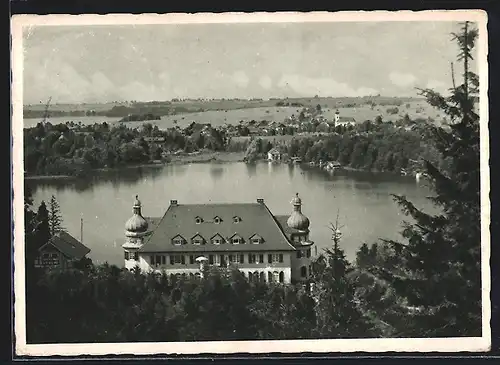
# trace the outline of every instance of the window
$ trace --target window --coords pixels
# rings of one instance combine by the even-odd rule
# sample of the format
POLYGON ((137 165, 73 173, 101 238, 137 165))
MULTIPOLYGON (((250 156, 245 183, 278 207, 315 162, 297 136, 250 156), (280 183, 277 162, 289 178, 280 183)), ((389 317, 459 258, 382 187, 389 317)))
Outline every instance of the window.
POLYGON ((203 238, 202 238, 198 236, 198 237, 193 238, 192 242, 193 242, 194 245, 202 245, 203 243, 203 238))
POLYGON ((259 237, 256 237, 252 238, 252 243, 255 244, 260 244, 261 242, 261 238, 259 237))
POLYGON ((209 263, 211 266, 214 262, 214 255, 209 255, 209 263))
POLYGON ((283 261, 283 254, 269 254, 268 257, 268 263, 278 263, 278 262, 282 263, 283 261))
POLYGON ((222 244, 222 240, 220 236, 216 236, 218 237, 213 238, 212 243, 216 245, 218 245, 222 244))
POLYGON ((171 255, 170 258, 170 264, 174 265, 175 264, 185 264, 185 259, 184 255, 171 255))
POLYGON ((173 244, 176 245, 182 245, 184 243, 184 239, 180 236, 178 236, 173 239, 173 244))
POLYGON ((311 256, 311 249, 309 249, 311 248, 307 249, 306 254, 307 258, 310 258, 311 256))
POLYGON ((52 259, 57 259, 58 258, 58 254, 56 253, 52 253, 51 256, 52 259))
POLYGON ((233 217, 233 222, 235 223, 239 223, 241 220, 241 218, 237 216, 233 217))
POLYGON ((216 216, 214 219, 214 223, 218 224, 222 222, 220 221, 222 221, 220 217, 216 216))
POLYGON ((276 271, 274 272, 273 273, 273 282, 277 282, 276 283, 280 282, 280 273, 276 271))
POLYGON ((302 266, 301 269, 301 277, 306 277, 307 275, 307 270, 306 266, 302 266))
POLYGON ((154 255, 151 255, 150 258, 150 264, 153 265, 154 265, 154 255))
POLYGON ((195 220, 196 224, 201 224, 203 220, 202 219, 201 217, 196 217, 195 220))
POLYGON ((158 255, 156 255, 155 258, 155 264, 158 265, 162 264, 162 261, 164 262, 165 262, 165 259, 163 255, 163 261, 162 258, 162 256, 158 255))
POLYGON ((236 261, 235 258, 235 256, 231 254, 228 256, 228 263, 230 263, 230 264, 236 261))
POLYGON ((189 258, 189 262, 190 264, 194 264, 195 260, 193 255, 190 255, 189 258))
MULTIPOLYGON (((166 257, 167 256, 163 255, 161 257, 161 264, 164 265, 166 264, 166 257)), ((138 254, 136 253, 135 253, 136 255, 138 254)))
POLYGON ((244 256, 245 255, 241 254, 239 256, 239 262, 240 264, 244 264, 244 256))
POLYGON ((273 274, 272 272, 268 272, 268 281, 269 283, 273 282, 273 274))
POLYGON ((265 274, 264 272, 260 272, 259 276, 260 282, 265 282, 265 274))
POLYGON ((279 282, 282 283, 284 282, 284 273, 282 270, 279 274, 279 282))
POLYGON ((249 263, 251 264, 256 262, 256 255, 254 254, 249 254, 249 263))
POLYGON ((236 237, 232 238, 232 244, 240 244, 240 238, 236 237))
POLYGON ((301 250, 297 250, 296 255, 296 256, 298 259, 302 258, 302 251, 301 250))
POLYGON ((258 263, 264 263, 264 256, 263 254, 259 254, 259 259, 258 263))
POLYGON ((49 259, 49 254, 48 253, 44 253, 43 255, 43 259, 49 259))
POLYGON ((221 263, 221 259, 222 255, 214 255, 214 264, 216 265, 220 265, 221 263))

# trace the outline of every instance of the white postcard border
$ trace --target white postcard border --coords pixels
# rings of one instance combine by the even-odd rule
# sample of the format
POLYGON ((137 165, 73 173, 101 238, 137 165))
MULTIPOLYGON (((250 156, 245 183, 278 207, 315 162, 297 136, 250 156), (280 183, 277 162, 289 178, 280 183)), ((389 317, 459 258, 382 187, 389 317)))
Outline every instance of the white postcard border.
POLYGON ((14 311, 15 349, 16 355, 39 356, 59 355, 64 356, 91 355, 206 354, 283 353, 388 352, 464 352, 489 351, 491 344, 491 333, 490 324, 491 314, 490 291, 490 199, 488 108, 487 15, 483 10, 434 10, 417 12, 409 11, 355 11, 332 13, 325 12, 241 13, 154 14, 62 15, 16 15, 11 18, 12 107, 13 218, 14 222, 14 311), (23 29, 32 26, 63 26, 140 24, 234 23, 280 22, 385 21, 466 21, 476 22, 479 30, 478 46, 480 77, 481 208, 482 278, 482 336, 473 338, 413 339, 355 339, 309 340, 241 341, 149 343, 48 344, 38 345, 26 345, 25 311, 24 231, 23 106, 23 29))

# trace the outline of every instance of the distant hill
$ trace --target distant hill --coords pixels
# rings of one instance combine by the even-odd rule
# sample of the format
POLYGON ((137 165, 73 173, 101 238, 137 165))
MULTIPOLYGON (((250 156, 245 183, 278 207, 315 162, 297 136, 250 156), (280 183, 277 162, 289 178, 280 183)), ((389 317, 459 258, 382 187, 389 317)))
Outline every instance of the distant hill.
MULTIPOLYGON (((49 107, 50 116, 54 117, 75 116, 87 116, 125 117, 132 114, 153 114, 161 116, 175 115, 179 114, 210 111, 220 111, 255 108, 267 108, 279 106, 290 106, 294 107, 319 105, 323 108, 333 109, 359 107, 363 105, 386 106, 400 106, 406 103, 424 100, 420 98, 404 97, 368 96, 366 97, 314 97, 292 98, 273 98, 268 100, 256 99, 245 100, 239 99, 195 100, 184 100, 141 102, 120 102, 97 104, 88 103, 80 104, 54 104, 49 107)), ((43 118, 45 111, 46 104, 24 105, 24 118, 43 118)))

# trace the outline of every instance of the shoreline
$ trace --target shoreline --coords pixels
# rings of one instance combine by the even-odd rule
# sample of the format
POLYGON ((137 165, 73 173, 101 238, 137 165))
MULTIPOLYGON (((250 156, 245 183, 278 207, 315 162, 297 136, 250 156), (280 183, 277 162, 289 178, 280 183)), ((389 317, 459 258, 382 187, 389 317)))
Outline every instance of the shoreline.
MULTIPOLYGON (((110 171, 128 168, 137 168, 164 167, 170 165, 181 165, 195 163, 216 163, 223 164, 227 163, 244 162, 244 152, 200 152, 202 153, 175 155, 171 156, 170 161, 166 162, 154 162, 132 165, 127 165, 116 167, 103 167, 90 170, 90 172, 101 172, 110 171)), ((24 180, 55 180, 53 179, 64 180, 79 179, 79 176, 63 175, 24 175, 24 180)))
MULTIPOLYGON (((103 172, 124 169, 142 168, 163 167, 171 165, 179 165, 194 164, 209 163, 220 164, 244 162, 244 152, 205 152, 199 153, 172 155, 169 161, 162 161, 133 165, 128 165, 116 167, 103 167, 90 170, 90 172, 103 172)), ((78 179, 81 177, 66 175, 25 175, 24 180, 67 180, 78 179)), ((358 168, 354 168, 347 166, 342 166, 338 171, 363 172, 379 174, 388 173, 398 176, 405 176, 394 172, 362 169, 358 168)), ((294 164, 290 162, 280 161, 268 161, 265 157, 257 160, 254 162, 265 162, 281 164, 294 164)), ((305 166, 323 171, 330 171, 315 165, 311 165, 305 163, 297 165, 305 166)))

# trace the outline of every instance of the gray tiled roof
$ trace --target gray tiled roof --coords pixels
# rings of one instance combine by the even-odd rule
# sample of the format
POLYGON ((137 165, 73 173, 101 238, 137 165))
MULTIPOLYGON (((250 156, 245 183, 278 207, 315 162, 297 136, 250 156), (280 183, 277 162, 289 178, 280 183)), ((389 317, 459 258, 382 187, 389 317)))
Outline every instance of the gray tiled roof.
POLYGON ((140 251, 145 252, 187 252, 232 251, 291 251, 296 250, 289 242, 279 225, 264 203, 246 203, 240 204, 233 203, 229 204, 185 204, 171 205, 157 224, 156 228, 140 251), (235 233, 244 239, 244 244, 234 245, 228 242, 235 233), (210 239, 219 234, 227 240, 224 244, 216 245, 212 244, 210 239), (190 239, 197 235, 201 235, 205 241, 205 245, 193 245, 190 239), (180 234, 187 242, 182 245, 173 245, 171 240, 180 234), (253 244, 250 239, 255 233, 264 239, 262 244, 253 244), (222 221, 218 224, 212 220, 216 217, 220 217, 222 221), (197 225, 195 217, 201 217, 203 221, 197 225), (241 217, 241 222, 235 223, 233 217, 241 217))
POLYGON ((64 231, 60 231, 55 234, 48 242, 48 244, 51 244, 62 253, 67 257, 71 259, 80 259, 86 256, 91 250, 82 243, 68 233, 64 231))

